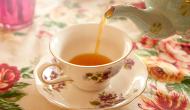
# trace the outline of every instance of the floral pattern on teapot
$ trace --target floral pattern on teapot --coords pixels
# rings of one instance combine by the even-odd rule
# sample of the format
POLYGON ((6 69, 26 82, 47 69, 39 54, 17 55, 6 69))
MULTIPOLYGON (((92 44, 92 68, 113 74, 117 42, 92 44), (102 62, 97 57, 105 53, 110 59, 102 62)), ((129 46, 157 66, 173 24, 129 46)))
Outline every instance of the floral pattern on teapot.
POLYGON ((184 0, 179 9, 180 12, 182 16, 190 16, 190 0, 184 0))
POLYGON ((152 33, 157 34, 161 31, 162 27, 162 24, 160 22, 156 22, 151 25, 153 26, 151 26, 149 31, 152 33))

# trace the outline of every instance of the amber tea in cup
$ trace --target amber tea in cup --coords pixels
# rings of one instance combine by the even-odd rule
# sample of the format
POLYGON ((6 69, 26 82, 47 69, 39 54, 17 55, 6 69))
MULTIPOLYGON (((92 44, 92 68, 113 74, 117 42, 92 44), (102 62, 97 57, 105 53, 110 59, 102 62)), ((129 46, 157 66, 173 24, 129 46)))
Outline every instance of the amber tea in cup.
POLYGON ((86 54, 81 54, 76 56, 70 60, 70 64, 71 63, 79 65, 88 66, 93 66, 106 64, 111 62, 111 59, 103 55, 95 53, 84 53, 86 54))

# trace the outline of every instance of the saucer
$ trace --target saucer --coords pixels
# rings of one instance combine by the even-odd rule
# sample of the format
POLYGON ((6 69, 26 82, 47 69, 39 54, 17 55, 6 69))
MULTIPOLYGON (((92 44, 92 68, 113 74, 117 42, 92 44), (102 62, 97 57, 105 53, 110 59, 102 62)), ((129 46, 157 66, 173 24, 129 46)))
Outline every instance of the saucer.
MULTIPOLYGON (((90 110, 105 109, 110 109, 120 107, 130 103, 131 102, 140 95, 144 90, 145 89, 148 76, 148 73, 146 67, 134 53, 131 53, 128 57, 126 61, 126 65, 122 68, 120 72, 110 80, 110 84, 104 89, 99 91, 91 92, 84 91, 78 88, 71 83, 73 82, 61 82, 57 84, 49 85, 42 83, 38 78, 36 74, 36 71, 38 67, 39 69, 39 65, 45 62, 52 62, 53 57, 47 56, 42 58, 36 68, 34 72, 35 76, 35 80, 37 89, 41 95, 45 97, 46 99, 52 103, 64 108, 71 109, 78 109, 85 110, 92 109, 90 110)), ((55 71, 55 67, 50 67, 44 71, 44 75, 49 74, 49 76, 44 76, 51 80, 52 79, 57 77, 58 75, 55 71)))

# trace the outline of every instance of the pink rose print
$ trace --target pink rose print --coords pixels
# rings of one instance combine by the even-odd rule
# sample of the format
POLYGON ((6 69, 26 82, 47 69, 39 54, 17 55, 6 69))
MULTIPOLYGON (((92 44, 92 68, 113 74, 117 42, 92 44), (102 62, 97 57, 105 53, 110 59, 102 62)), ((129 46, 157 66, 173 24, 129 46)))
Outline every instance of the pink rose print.
POLYGON ((139 2, 131 4, 137 8, 142 9, 146 9, 145 3, 143 2, 139 2))
POLYGON ((36 36, 40 39, 44 37, 52 37, 52 34, 49 32, 42 30, 40 30, 37 34, 36 36))
POLYGON ((20 76, 20 71, 17 69, 18 68, 14 66, 10 66, 6 64, 0 64, 0 93, 3 93, 10 90, 10 87, 11 89, 18 80, 19 80, 20 76))
POLYGON ((187 98, 182 94, 181 94, 174 92, 173 92, 169 94, 164 94, 163 92, 159 91, 157 91, 154 97, 151 97, 154 99, 150 99, 146 97, 144 97, 142 98, 143 102, 143 104, 138 104, 139 107, 143 110, 187 110, 188 102, 187 98))
POLYGON ((140 38, 140 43, 141 43, 143 47, 148 48, 152 48, 156 46, 158 44, 159 40, 154 38, 151 38, 145 35, 146 36, 142 36, 141 40, 140 38))

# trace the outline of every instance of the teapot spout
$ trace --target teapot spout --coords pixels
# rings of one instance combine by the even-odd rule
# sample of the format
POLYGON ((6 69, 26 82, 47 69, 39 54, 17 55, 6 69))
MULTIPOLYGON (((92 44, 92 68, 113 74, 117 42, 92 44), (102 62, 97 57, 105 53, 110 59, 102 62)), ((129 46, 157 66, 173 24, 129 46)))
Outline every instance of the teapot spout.
POLYGON ((143 11, 140 10, 132 6, 117 5, 113 6, 112 6, 105 12, 104 16, 107 18, 111 18, 124 17, 130 17, 131 15, 144 14, 143 11))
POLYGON ((104 15, 107 19, 112 19, 122 17, 126 17, 132 20, 137 26, 141 30, 149 36, 151 37, 158 38, 165 38, 170 36, 170 35, 175 33, 175 29, 174 29, 172 24, 169 20, 168 18, 167 18, 163 15, 155 10, 149 9, 144 10, 138 9, 137 8, 132 6, 116 5, 117 6, 112 6, 108 9, 104 15))

